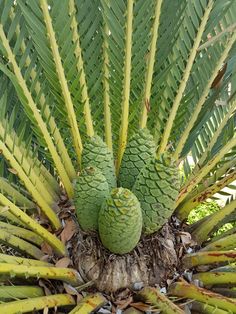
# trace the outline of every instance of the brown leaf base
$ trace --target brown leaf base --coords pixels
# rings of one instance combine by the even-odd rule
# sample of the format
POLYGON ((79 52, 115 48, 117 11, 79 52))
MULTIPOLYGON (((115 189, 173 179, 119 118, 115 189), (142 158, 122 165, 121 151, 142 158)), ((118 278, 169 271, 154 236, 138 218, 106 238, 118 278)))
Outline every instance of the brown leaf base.
POLYGON ((131 253, 123 255, 118 255, 112 254, 102 246, 98 238, 97 234, 88 235, 80 230, 72 239, 72 257, 75 267, 79 272, 85 281, 94 281, 96 288, 100 291, 110 293, 126 287, 133 288, 135 283, 142 283, 145 285, 154 285, 167 286, 177 274, 180 256, 183 251, 183 246, 175 235, 178 232, 173 225, 165 224, 161 231, 151 236, 147 236, 142 238, 138 245, 131 253))

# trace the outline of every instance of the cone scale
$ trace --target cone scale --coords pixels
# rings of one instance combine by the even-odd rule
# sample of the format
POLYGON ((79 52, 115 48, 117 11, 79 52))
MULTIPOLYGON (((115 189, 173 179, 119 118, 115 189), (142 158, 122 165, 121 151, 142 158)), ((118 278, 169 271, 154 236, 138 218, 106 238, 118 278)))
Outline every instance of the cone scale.
POLYGON ((98 215, 102 204, 106 198, 109 194, 109 188, 106 179, 99 169, 92 167, 87 167, 82 171, 77 180, 75 192, 75 200, 76 212, 79 224, 84 231, 96 231, 98 228, 98 215))
POLYGON ((108 183, 110 189, 114 187, 116 187, 116 180, 114 162, 112 153, 107 146, 99 136, 96 135, 92 137, 88 139, 87 139, 84 145, 82 157, 82 166, 83 168, 88 167, 97 167, 102 173, 105 177, 108 183))
POLYGON ((132 251, 137 244, 139 240, 141 235, 142 225, 142 215, 140 206, 139 202, 136 197, 132 192, 127 189, 121 188, 116 188, 112 190, 111 194, 103 205, 99 213, 99 233, 102 244, 109 250, 113 253, 120 254, 124 254, 132 251))
POLYGON ((139 200, 141 205, 143 217, 143 225, 144 233, 149 234, 156 232, 165 224, 173 212, 174 210, 175 204, 179 191, 180 183, 178 169, 168 153, 160 155, 160 158, 152 158, 148 164, 143 168, 138 177, 132 190, 139 200))
POLYGON ((136 178, 144 166, 148 163, 152 156, 154 156, 155 150, 155 145, 154 140, 148 129, 141 129, 132 136, 128 142, 122 161, 118 181, 120 186, 130 189, 132 189, 135 182, 136 178))

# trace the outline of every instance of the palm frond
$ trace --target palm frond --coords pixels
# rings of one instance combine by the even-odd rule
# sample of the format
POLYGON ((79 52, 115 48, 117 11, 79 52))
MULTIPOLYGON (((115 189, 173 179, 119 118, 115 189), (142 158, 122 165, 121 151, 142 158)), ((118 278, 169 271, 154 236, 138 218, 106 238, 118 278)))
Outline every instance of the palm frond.
POLYGON ((84 108, 84 114, 87 131, 87 135, 91 137, 94 136, 94 131, 93 124, 90 107, 88 93, 87 85, 86 82, 84 69, 82 56, 80 44, 80 40, 78 32, 78 28, 77 21, 75 15, 75 5, 74 0, 70 0, 72 1, 69 1, 69 14, 72 15, 71 27, 73 34, 73 41, 75 45, 75 53, 77 60, 77 69, 79 73, 80 71, 80 85, 82 89, 81 94, 81 100, 83 104, 84 108))
POLYGON ((65 255, 66 251, 65 247, 61 241, 54 235, 48 231, 39 224, 32 218, 23 211, 2 194, 0 194, 0 201, 2 205, 6 206, 7 210, 10 214, 12 214, 18 218, 22 223, 27 225, 28 227, 42 238, 54 248, 56 252, 60 255, 65 255))
POLYGON ((193 178, 183 186, 178 199, 177 204, 178 205, 185 199, 186 195, 190 193, 198 183, 200 183, 203 178, 211 171, 222 158, 236 146, 236 138, 234 137, 230 139, 230 140, 217 154, 202 167, 194 178, 193 178))
POLYGON ((234 212, 236 204, 236 200, 232 200, 230 203, 218 211, 211 215, 210 219, 206 219, 206 221, 201 223, 192 233, 195 239, 200 243, 207 240, 210 235, 214 232, 216 225, 218 229, 219 228, 224 224, 224 218, 228 216, 234 212))
MULTIPOLYGON (((30 75, 31 79, 35 82, 35 87, 34 87, 36 94, 39 98, 38 103, 41 109, 41 112, 44 117, 49 125, 50 131, 55 139, 55 144, 59 152, 62 157, 63 163, 71 179, 75 178, 75 171, 72 164, 67 151, 65 147, 64 141, 62 139, 59 129, 58 129, 54 118, 51 114, 50 109, 46 101, 46 96, 42 90, 42 87, 39 80, 36 70, 32 67, 32 63, 31 58, 24 39, 23 39, 21 43, 21 51, 22 55, 26 54, 25 62, 25 66, 31 69, 30 75)), ((16 37, 20 36, 21 32, 20 25, 18 24, 15 30, 16 37)), ((15 18, 16 14, 11 7, 10 16, 12 21, 12 25, 15 18)), ((17 14, 19 14, 20 10, 17 10, 17 14)))
POLYGON ((182 281, 175 284, 174 283, 171 287, 170 294, 178 297, 191 298, 198 301, 204 303, 204 308, 205 304, 210 307, 210 308, 214 313, 214 310, 218 308, 221 309, 228 311, 229 310, 235 311, 236 307, 236 302, 232 302, 231 299, 224 297, 221 295, 213 292, 209 293, 209 291, 203 288, 200 288, 192 284, 190 284, 184 281, 182 281))
POLYGON ((0 287, 1 300, 3 301, 7 301, 11 300, 20 299, 30 298, 42 296, 44 295, 44 292, 42 288, 37 286, 3 286, 5 287, 0 287))
POLYGON ((213 72, 199 100, 191 117, 186 128, 183 133, 181 137, 175 150, 175 154, 174 155, 176 160, 181 153, 181 152, 189 134, 196 121, 198 116, 210 90, 212 84, 217 74, 226 58, 227 58, 228 54, 236 40, 236 34, 233 34, 232 36, 226 45, 226 46, 216 66, 215 67, 213 72))
POLYGON ((6 52, 6 56, 11 64, 14 72, 8 70, 5 65, 1 64, 0 65, 1 70, 11 79, 17 91, 18 95, 22 102, 28 112, 30 112, 33 119, 33 121, 37 121, 36 125, 37 124, 42 133, 44 139, 47 144, 58 171, 61 177, 62 182, 63 182, 68 193, 70 196, 73 192, 73 190, 69 179, 61 160, 55 147, 52 139, 48 131, 47 126, 43 120, 40 114, 34 101, 31 93, 29 90, 25 80, 21 72, 19 65, 18 65, 13 51, 10 46, 10 44, 5 34, 2 24, 0 26, 0 35, 2 43, 6 52))
MULTIPOLYGON (((161 139, 167 117, 167 113, 171 109, 178 86, 183 74, 187 57, 193 41, 199 21, 199 18, 203 13, 206 7, 206 1, 204 4, 197 1, 192 2, 188 1, 187 5, 182 11, 187 13, 181 16, 185 18, 180 22, 179 30, 177 27, 178 23, 174 26, 178 29, 174 33, 177 37, 173 45, 173 52, 170 51, 166 58, 170 59, 165 64, 165 69, 171 61, 174 65, 172 70, 168 72, 168 76, 156 86, 158 93, 153 92, 153 95, 157 95, 156 104, 158 101, 159 110, 155 109, 160 118, 158 118, 158 123, 156 127, 156 138, 161 139)), ((210 75, 215 67, 216 62, 219 60, 226 39, 225 37, 223 42, 219 43, 215 46, 207 49, 202 53, 197 52, 196 59, 192 68, 185 92, 186 95, 192 92, 192 98, 190 102, 186 103, 182 100, 176 116, 171 134, 170 141, 174 147, 178 141, 183 129, 188 123, 192 111, 202 94, 210 75), (182 119, 178 118, 182 113, 182 119)), ((226 27, 232 23, 232 15, 235 9, 234 5, 226 3, 215 3, 206 25, 202 40, 207 40, 207 37, 213 29, 219 29, 222 24, 227 21, 226 27)), ((190 140, 189 143, 191 144, 194 142, 190 140)))
POLYGON ((13 314, 17 311, 19 311, 22 313, 26 313, 35 310, 42 310, 46 308, 51 308, 55 307, 55 303, 58 307, 63 306, 70 306, 75 304, 75 302, 72 296, 68 294, 54 294, 56 295, 47 296, 43 296, 31 298, 26 302, 24 301, 26 300, 21 300, 4 303, 3 302, 0 306, 0 310, 3 311, 8 311, 9 314, 13 314))
POLYGON ((41 0, 40 3, 43 13, 43 19, 45 23, 48 35, 56 70, 61 87, 63 97, 65 105, 67 111, 67 115, 71 131, 75 149, 78 159, 79 164, 81 163, 82 143, 80 134, 74 109, 74 107, 69 89, 63 67, 61 57, 59 53, 59 48, 56 39, 54 30, 52 25, 52 21, 49 13, 47 1, 45 0, 41 0))
POLYGON ((23 194, 19 192, 19 187, 14 187, 14 185, 9 182, 6 178, 2 177, 0 177, 0 180, 1 192, 11 198, 12 201, 25 209, 31 209, 35 207, 35 204, 28 198, 23 194))
POLYGON ((133 8, 133 0, 128 0, 127 7, 126 35, 125 55, 124 72, 123 95, 122 105, 122 109, 121 122, 119 140, 117 158, 116 171, 118 175, 119 169, 125 149, 127 141, 128 130, 129 112, 130 85, 131 75, 131 62, 132 50, 131 52, 132 46, 132 30, 133 8))
POLYGON ((147 121, 148 107, 150 103, 150 100, 151 88, 154 66, 156 50, 156 46, 158 33, 158 27, 159 29, 161 10, 162 4, 162 0, 157 0, 156 3, 155 11, 154 16, 154 21, 152 27, 152 37, 150 46, 150 50, 148 54, 147 68, 145 81, 144 98, 143 97, 142 111, 140 121, 140 127, 142 128, 146 127, 147 121))
POLYGON ((9 247, 11 247, 15 249, 15 250, 32 257, 36 259, 41 259, 44 255, 44 253, 36 246, 23 239, 16 236, 9 230, 5 230, 2 228, 0 228, 1 232, 0 233, 0 242, 5 244, 9 247))
MULTIPOLYGON (((200 25, 199 24, 198 30, 194 38, 194 41, 190 51, 181 82, 178 88, 178 91, 176 95, 169 115, 162 138, 158 152, 159 154, 163 152, 165 149, 167 145, 176 114, 178 109, 185 89, 188 81, 193 64, 194 61, 197 53, 197 50, 199 46, 201 41, 202 35, 206 26, 207 22, 208 19, 213 6, 213 1, 210 1, 205 9, 200 25)), ((189 45, 189 43, 186 36, 186 40, 185 43, 187 47, 189 45)))

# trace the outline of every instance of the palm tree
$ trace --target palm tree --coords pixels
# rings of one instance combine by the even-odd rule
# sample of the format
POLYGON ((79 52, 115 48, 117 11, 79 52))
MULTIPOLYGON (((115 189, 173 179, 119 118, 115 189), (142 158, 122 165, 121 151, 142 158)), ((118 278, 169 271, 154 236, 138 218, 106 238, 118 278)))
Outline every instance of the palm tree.
MULTIPOLYGON (((10 313, 27 312, 55 306, 72 306, 76 303, 69 291, 69 285, 77 286, 91 281, 102 292, 114 292, 140 281, 147 285, 165 286, 171 296, 191 300, 184 305, 160 293, 158 289, 144 288, 138 295, 165 313, 184 313, 184 306, 196 313, 236 313, 236 302, 231 299, 235 294, 235 227, 219 235, 215 233, 220 227, 235 220, 235 199, 231 195, 224 207, 191 225, 186 223, 189 214, 197 205, 218 193, 225 187, 232 186, 236 178, 235 163, 236 140, 235 135, 235 30, 236 2, 213 0, 135 0, 63 0, 57 1, 37 0, 0 0, 0 61, 1 79, 0 150, 1 154, 0 233, 2 252, 0 256, 1 298, 0 310, 10 313), (51 296, 45 296, 43 279, 57 280, 59 286, 51 296)), ((70 313, 88 312, 105 303, 103 296, 96 293, 88 303, 86 298, 70 313)))

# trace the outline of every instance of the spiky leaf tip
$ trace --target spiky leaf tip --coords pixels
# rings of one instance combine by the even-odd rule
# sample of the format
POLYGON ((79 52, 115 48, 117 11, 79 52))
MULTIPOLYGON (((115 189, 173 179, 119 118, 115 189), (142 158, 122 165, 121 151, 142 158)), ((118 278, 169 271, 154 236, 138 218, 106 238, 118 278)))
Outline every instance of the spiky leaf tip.
POLYGON ((105 143, 99 136, 96 135, 86 140, 83 148, 82 159, 82 167, 87 167, 91 166, 96 167, 100 170, 105 177, 108 183, 110 189, 114 187, 116 187, 116 181, 114 161, 112 152, 109 149, 105 143))
POLYGON ((109 188, 106 179, 99 169, 92 167, 88 167, 83 169, 77 180, 75 190, 75 204, 78 221, 81 227, 85 231, 96 231, 98 228, 98 215, 102 204, 106 198, 109 194, 109 188))
POLYGON ((127 144, 125 152, 123 157, 119 174, 119 178, 118 181, 120 186, 130 189, 132 188, 138 175, 142 169, 149 161, 152 156, 154 156, 155 150, 155 143, 153 137, 148 129, 144 128, 137 131, 129 140, 127 144))
POLYGON ((100 238, 104 246, 113 253, 120 254, 124 254, 129 252, 133 250, 137 244, 140 238, 142 229, 142 214, 140 204, 138 200, 134 194, 130 190, 123 188, 116 188, 112 190, 111 194, 104 203, 99 213, 99 232, 100 238))
POLYGON ((138 177, 132 190, 139 200, 141 205, 143 217, 143 225, 144 233, 149 234, 156 232, 167 222, 174 210, 177 197, 179 192, 180 184, 179 172, 176 163, 172 159, 170 153, 164 153, 158 158, 152 158, 148 164, 143 168, 138 177))

